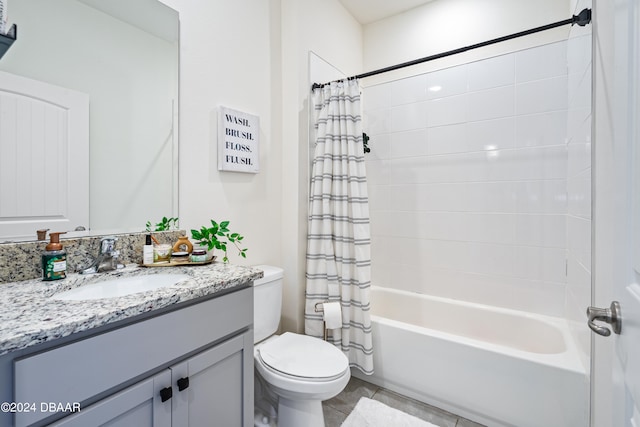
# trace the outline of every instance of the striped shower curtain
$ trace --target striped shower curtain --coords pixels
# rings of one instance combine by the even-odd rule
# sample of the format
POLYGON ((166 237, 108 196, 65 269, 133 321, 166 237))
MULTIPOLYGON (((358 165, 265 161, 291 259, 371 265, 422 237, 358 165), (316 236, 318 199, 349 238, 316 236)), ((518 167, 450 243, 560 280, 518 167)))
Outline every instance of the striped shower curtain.
POLYGON ((313 96, 314 120, 316 136, 311 182, 306 263, 305 333, 317 337, 323 337, 323 326, 322 313, 316 312, 315 306, 317 302, 340 301, 342 310, 342 328, 333 330, 327 339, 342 349, 349 358, 350 366, 358 368, 366 374, 373 374, 372 346, 369 293, 370 283, 370 229, 362 130, 360 92, 357 80, 345 80, 314 89, 313 96))

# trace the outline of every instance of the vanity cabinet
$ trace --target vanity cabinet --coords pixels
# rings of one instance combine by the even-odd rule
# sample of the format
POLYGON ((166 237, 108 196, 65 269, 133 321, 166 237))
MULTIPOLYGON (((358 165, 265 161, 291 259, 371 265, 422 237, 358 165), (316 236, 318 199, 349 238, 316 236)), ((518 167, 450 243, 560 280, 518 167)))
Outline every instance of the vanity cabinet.
POLYGON ((169 368, 154 376, 100 401, 79 412, 50 425, 54 427, 78 427, 95 426, 107 424, 113 427, 135 427, 208 426, 212 425, 231 426, 243 426, 243 389, 242 385, 243 365, 244 337, 238 336, 169 368))
POLYGON ((116 426, 253 426, 253 288, 249 286, 226 294, 76 341, 14 360, 14 402, 36 402, 36 411, 15 413, 15 427, 51 425, 67 427, 109 424, 116 426), (55 413, 39 405, 43 403, 80 404, 80 411, 75 413, 55 413))
POLYGON ((108 425, 115 427, 128 427, 132 426, 143 427, 147 426, 160 427, 171 427, 171 403, 161 402, 160 391, 171 382, 171 375, 168 371, 156 375, 124 390, 91 406, 50 425, 60 427, 80 427, 108 425))

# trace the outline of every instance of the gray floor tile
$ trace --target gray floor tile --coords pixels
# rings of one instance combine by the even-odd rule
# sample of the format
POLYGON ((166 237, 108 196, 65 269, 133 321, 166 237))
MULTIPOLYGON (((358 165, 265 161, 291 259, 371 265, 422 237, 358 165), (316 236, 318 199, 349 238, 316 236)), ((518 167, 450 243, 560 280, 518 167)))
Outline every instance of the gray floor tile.
POLYGON ((347 417, 347 414, 337 410, 327 405, 323 405, 323 411, 325 422, 325 427, 340 427, 347 417))
POLYGON ((353 376, 343 391, 335 397, 323 403, 325 406, 329 406, 348 415, 353 409, 361 397, 366 397, 371 398, 379 388, 371 383, 366 382, 354 377, 353 376))
POLYGON ((340 427, 361 397, 368 397, 379 401, 389 406, 441 427, 486 427, 476 423, 427 404, 414 400, 359 379, 352 377, 345 389, 337 396, 323 403, 323 410, 326 427, 340 427))
POLYGON ((390 407, 394 408, 441 427, 456 427, 458 417, 450 413, 426 404, 403 396, 385 389, 380 389, 372 398, 381 402, 390 407))
POLYGON ((484 425, 473 422, 473 421, 462 418, 459 418, 458 422, 456 426, 457 427, 485 427, 484 425))

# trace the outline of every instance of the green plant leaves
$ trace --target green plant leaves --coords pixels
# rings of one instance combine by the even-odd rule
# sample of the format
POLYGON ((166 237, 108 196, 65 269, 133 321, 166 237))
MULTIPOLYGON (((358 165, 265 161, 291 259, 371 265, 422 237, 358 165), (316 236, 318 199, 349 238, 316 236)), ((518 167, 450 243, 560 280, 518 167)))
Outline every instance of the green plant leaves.
POLYGON ((239 250, 238 254, 244 258, 246 258, 246 254, 247 248, 240 248, 238 244, 245 238, 238 233, 231 232, 229 228, 230 221, 222 221, 219 223, 210 219, 211 227, 202 226, 200 230, 191 229, 192 238, 202 245, 206 245, 208 250, 217 249, 224 252, 223 262, 228 262, 227 251, 227 246, 230 242, 239 250))
POLYGON ((152 230, 152 223, 149 221, 146 222, 146 231, 150 232, 155 231, 168 231, 173 228, 178 229, 178 217, 173 218, 169 218, 165 216, 161 220, 161 221, 156 224, 154 230, 152 230))

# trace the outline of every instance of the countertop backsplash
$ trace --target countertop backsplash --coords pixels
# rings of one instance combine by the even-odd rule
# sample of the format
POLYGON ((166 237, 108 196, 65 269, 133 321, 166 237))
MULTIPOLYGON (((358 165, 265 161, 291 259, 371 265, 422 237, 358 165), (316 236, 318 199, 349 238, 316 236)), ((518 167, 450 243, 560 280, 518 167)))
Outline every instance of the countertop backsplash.
MULTIPOLYGON (((50 240, 38 241, 0 244, 0 286, 4 283, 35 279, 42 276, 41 256, 50 240)), ((67 253, 67 269, 68 273, 75 272, 80 268, 88 266, 98 254, 100 246, 100 241, 103 236, 86 237, 65 239, 60 240, 67 253)), ((145 236, 149 232, 138 232, 140 233, 117 234, 116 249, 119 253, 119 262, 124 264, 141 263, 145 236)), ((161 243, 174 244, 180 236, 187 235, 184 230, 162 232, 152 232, 153 236, 161 243)))

